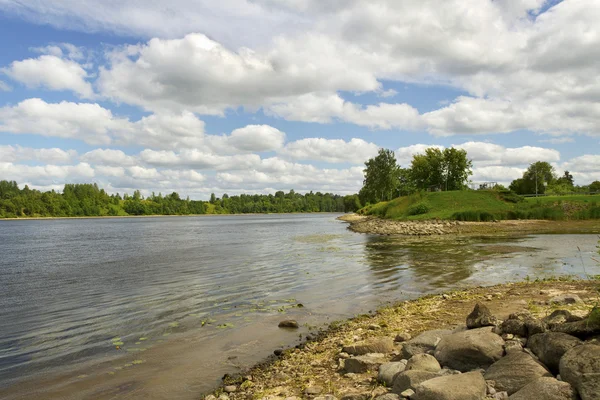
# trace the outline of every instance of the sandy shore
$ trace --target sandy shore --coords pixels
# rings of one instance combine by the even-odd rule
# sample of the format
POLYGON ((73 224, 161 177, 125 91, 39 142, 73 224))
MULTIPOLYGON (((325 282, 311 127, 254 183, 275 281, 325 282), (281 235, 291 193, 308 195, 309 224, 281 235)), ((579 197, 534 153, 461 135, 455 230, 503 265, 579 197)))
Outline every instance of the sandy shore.
POLYGON ((581 304, 560 306, 561 309, 568 309, 575 314, 586 315, 598 299, 599 281, 543 281, 506 284, 492 287, 453 292, 442 295, 434 295, 411 301, 406 301, 386 307, 368 315, 363 315, 342 323, 332 323, 327 331, 319 334, 315 340, 306 342, 294 348, 285 350, 281 356, 245 372, 240 377, 225 377, 223 386, 213 393, 216 397, 221 396, 221 400, 254 399, 282 399, 291 397, 304 398, 307 387, 320 389, 320 397, 330 394, 340 399, 345 396, 369 394, 373 397, 388 391, 377 382, 375 372, 343 375, 339 371, 341 347, 363 340, 378 337, 394 337, 400 333, 407 333, 414 337, 425 330, 455 328, 465 324, 465 318, 477 302, 483 302, 498 318, 505 319, 511 313, 527 310, 537 317, 546 316, 557 307, 546 304, 550 298, 564 293, 577 294, 585 301, 581 304), (224 390, 228 386, 227 391, 236 390, 225 395, 224 390))
POLYGON ((400 221, 383 219, 355 214, 347 214, 337 218, 342 221, 349 222, 349 230, 359 233, 390 235, 430 236, 453 235, 515 235, 537 233, 577 233, 600 234, 600 220, 564 221, 532 220, 506 220, 494 222, 467 222, 438 220, 416 221, 400 221))

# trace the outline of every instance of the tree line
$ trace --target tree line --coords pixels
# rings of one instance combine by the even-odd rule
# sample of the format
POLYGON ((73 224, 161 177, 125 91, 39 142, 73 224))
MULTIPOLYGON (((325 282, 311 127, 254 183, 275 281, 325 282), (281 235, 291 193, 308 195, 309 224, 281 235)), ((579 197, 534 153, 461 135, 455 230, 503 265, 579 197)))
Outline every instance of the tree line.
POLYGON ((558 176, 554 168, 550 163, 543 161, 538 161, 531 164, 523 174, 522 178, 514 179, 509 186, 509 189, 520 195, 542 194, 549 195, 561 195, 573 193, 596 193, 600 192, 600 181, 596 180, 589 185, 575 185, 573 175, 568 171, 564 171, 563 175, 558 176))
POLYGON ((21 190, 15 181, 1 180, 0 185, 0 218, 23 217, 79 217, 92 216, 169 215, 266 213, 319 212, 343 212, 356 211, 360 206, 357 195, 343 196, 322 192, 301 194, 291 191, 287 193, 280 191, 274 194, 263 194, 230 196, 226 194, 219 198, 212 194, 210 201, 184 199, 176 192, 167 195, 153 194, 144 198, 138 189, 131 195, 109 194, 95 184, 66 184, 62 193, 53 190, 44 192, 29 188, 26 184, 21 190))
POLYGON ((380 149, 377 156, 368 160, 365 164, 363 186, 358 195, 362 204, 372 204, 382 201, 388 201, 400 196, 406 196, 418 191, 427 190, 442 191, 467 189, 469 177, 472 173, 472 161, 468 158, 465 150, 453 148, 440 149, 435 147, 429 147, 422 153, 413 156, 410 166, 403 168, 398 164, 393 151, 388 149, 380 149))

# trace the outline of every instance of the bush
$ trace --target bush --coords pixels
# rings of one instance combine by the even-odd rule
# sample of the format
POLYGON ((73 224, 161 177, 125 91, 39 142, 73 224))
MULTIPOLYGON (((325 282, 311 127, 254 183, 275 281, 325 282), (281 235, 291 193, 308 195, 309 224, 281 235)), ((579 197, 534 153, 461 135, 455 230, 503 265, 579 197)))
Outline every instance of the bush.
POLYGON ((408 215, 420 215, 425 214, 429 212, 429 208, 426 204, 422 203, 418 203, 409 207, 407 211, 408 215))
POLYGON ((498 190, 498 194, 500 198, 501 199, 508 202, 517 203, 525 201, 523 197, 512 191, 507 189, 503 190, 498 190))

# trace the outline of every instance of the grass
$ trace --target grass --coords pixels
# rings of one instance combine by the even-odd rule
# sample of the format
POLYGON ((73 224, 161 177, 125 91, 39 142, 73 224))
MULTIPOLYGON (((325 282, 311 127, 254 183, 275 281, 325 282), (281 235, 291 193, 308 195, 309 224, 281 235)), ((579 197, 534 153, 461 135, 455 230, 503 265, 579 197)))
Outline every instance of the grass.
POLYGON ((489 221, 507 219, 534 219, 557 220, 600 219, 599 195, 592 195, 551 196, 525 199, 510 192, 484 191, 465 190, 466 191, 432 192, 421 192, 368 206, 358 211, 363 214, 377 216, 382 218, 400 220, 414 220, 437 219, 469 221, 489 221))

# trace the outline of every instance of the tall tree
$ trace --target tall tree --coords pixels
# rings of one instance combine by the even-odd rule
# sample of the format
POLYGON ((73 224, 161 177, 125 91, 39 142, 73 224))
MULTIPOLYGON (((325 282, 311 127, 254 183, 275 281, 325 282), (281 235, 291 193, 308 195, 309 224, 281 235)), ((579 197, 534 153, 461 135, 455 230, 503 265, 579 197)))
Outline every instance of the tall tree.
POLYGON ((393 150, 380 148, 377 156, 368 160, 365 164, 363 187, 360 192, 359 195, 363 204, 391 200, 398 194, 399 176, 399 169, 393 150))
POLYGON ((430 147, 425 150, 424 154, 415 154, 411 163, 411 168, 412 180, 418 189, 426 189, 433 186, 437 186, 442 190, 461 190, 465 188, 469 177, 472 173, 472 161, 467 158, 467 154, 465 150, 453 148, 444 149, 443 151, 438 148, 430 147))

